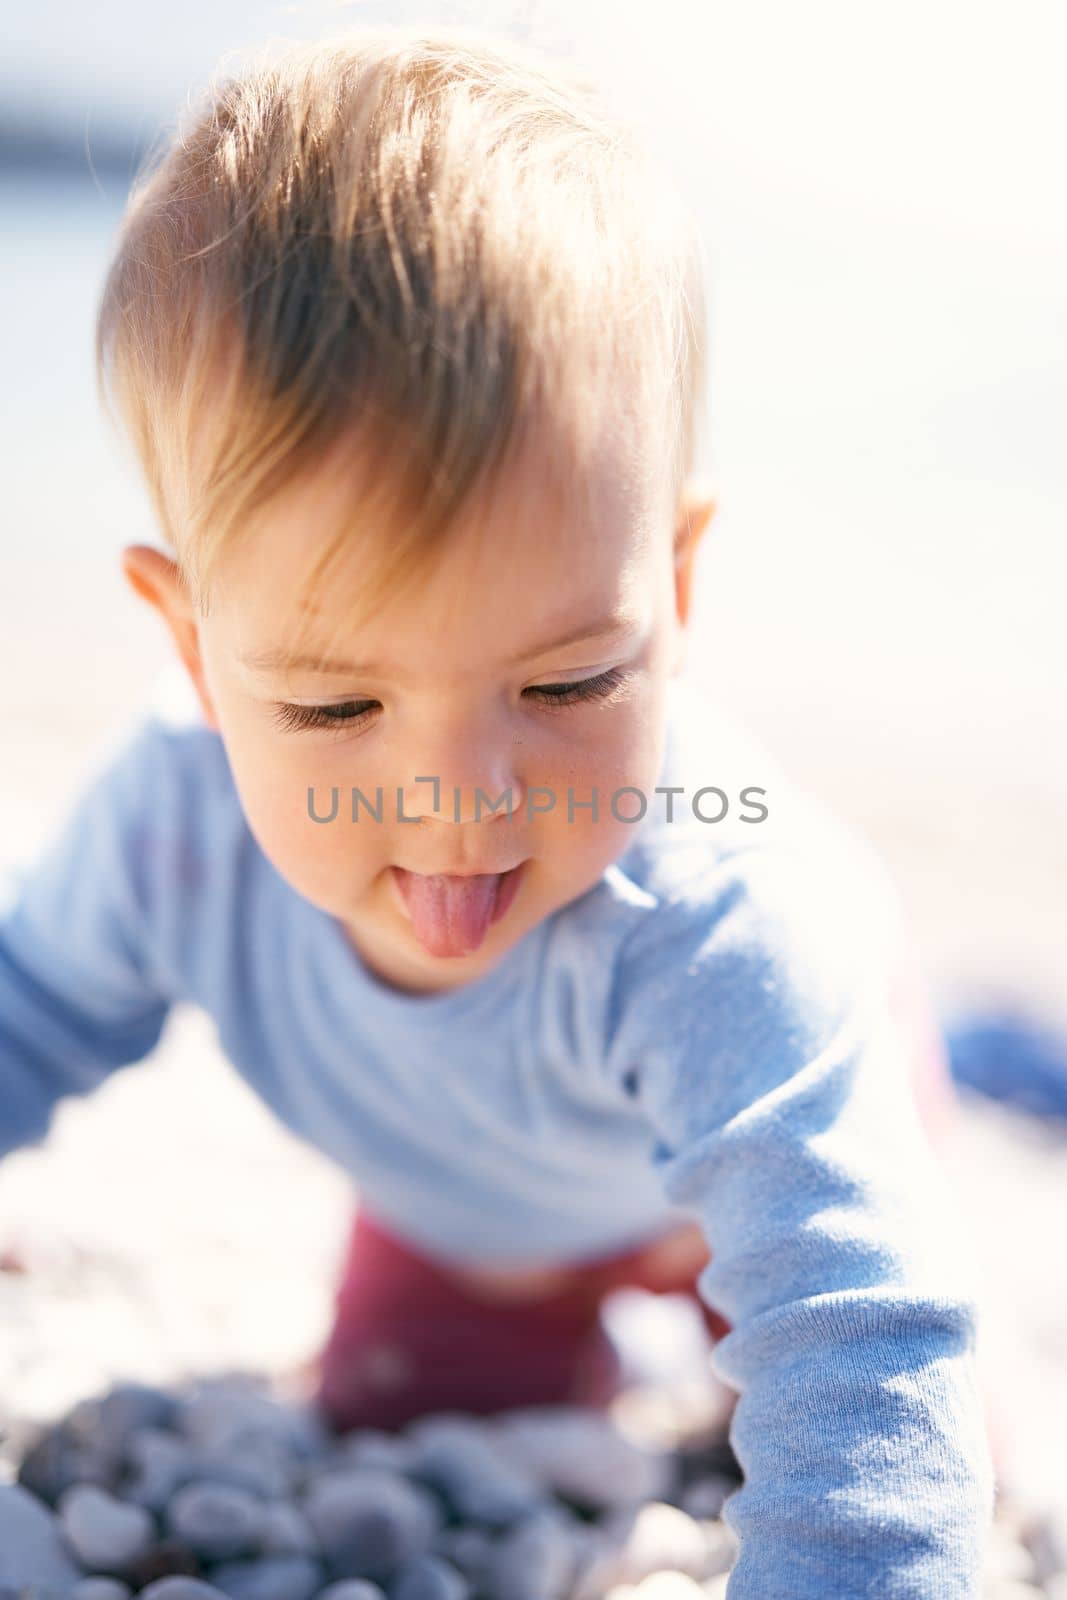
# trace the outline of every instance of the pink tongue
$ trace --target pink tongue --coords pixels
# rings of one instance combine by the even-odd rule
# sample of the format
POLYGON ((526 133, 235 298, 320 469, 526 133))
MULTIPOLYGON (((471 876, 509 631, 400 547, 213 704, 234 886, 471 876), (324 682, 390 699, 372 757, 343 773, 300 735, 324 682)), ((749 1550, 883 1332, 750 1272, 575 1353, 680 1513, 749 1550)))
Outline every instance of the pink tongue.
POLYGON ((427 950, 436 955, 457 955, 471 952, 480 946, 489 927, 501 874, 460 877, 445 875, 426 876, 407 873, 403 880, 405 897, 416 936, 427 950))

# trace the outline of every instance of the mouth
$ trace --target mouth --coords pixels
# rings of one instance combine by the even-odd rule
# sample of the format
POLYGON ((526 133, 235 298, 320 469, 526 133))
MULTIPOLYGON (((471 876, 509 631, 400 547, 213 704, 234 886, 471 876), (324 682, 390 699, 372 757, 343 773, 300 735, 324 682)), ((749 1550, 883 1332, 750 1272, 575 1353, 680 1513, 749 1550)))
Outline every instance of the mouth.
POLYGON ((393 871, 406 874, 411 877, 434 878, 457 878, 462 879, 476 877, 502 877, 517 869, 524 863, 520 861, 510 868, 491 868, 487 866, 427 873, 401 867, 395 863, 393 867, 393 871))
POLYGON ((389 875, 396 889, 401 908, 411 924, 416 938, 431 955, 456 956, 470 954, 481 946, 490 928, 506 914, 517 894, 526 864, 525 860, 504 871, 424 874, 393 865, 389 875))

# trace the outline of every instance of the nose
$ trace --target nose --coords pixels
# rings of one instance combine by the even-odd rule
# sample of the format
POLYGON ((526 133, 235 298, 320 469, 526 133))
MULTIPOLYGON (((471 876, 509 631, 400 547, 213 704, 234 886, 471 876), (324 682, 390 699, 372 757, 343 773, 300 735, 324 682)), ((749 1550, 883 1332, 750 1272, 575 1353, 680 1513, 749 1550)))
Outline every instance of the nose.
POLYGON ((519 745, 497 725, 484 717, 470 719, 461 726, 455 719, 409 747, 401 783, 404 816, 413 819, 460 823, 503 820, 520 815, 525 802, 525 787, 519 775, 516 757, 519 745))

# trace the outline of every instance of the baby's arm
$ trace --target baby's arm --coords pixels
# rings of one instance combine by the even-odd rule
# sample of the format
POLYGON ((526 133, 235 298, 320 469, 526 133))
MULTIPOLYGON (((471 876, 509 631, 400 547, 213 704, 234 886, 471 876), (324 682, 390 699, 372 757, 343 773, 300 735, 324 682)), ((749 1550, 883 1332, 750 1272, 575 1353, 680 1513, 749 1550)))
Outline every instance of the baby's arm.
POLYGON ((923 1135, 909 1088, 911 1068, 890 1021, 888 980, 893 934, 859 875, 828 882, 805 852, 773 847, 739 853, 708 869, 685 902, 652 910, 624 947, 610 1057, 613 1071, 646 1108, 659 1138, 654 1158, 669 1199, 699 1215, 712 1256, 699 1281, 702 1293, 733 1325, 711 1356, 716 1372, 739 1392, 730 1437, 747 1479, 725 1510, 741 1544, 727 1600, 930 1600, 969 1600, 977 1593, 995 1491, 975 1362, 976 1308, 949 1188, 923 1135))
POLYGON ((43 1140, 57 1103, 63 1096, 89 1093, 113 1070, 147 1056, 160 1037, 170 1004, 166 983, 154 963, 147 916, 144 842, 152 822, 154 739, 144 732, 127 737, 95 773, 46 847, 27 865, 11 869, 0 885, 0 1154, 43 1140))

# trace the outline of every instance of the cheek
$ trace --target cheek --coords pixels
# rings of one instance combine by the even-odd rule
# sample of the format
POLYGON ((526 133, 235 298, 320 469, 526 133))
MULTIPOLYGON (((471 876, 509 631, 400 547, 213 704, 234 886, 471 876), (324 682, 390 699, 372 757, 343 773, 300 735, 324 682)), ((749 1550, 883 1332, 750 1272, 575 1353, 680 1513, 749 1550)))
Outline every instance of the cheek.
POLYGON ((381 852, 384 824, 379 825, 362 809, 358 823, 352 823, 351 786, 336 753, 324 746, 302 745, 297 737, 287 738, 272 730, 233 738, 227 746, 231 769, 248 825, 263 851, 280 873, 300 890, 326 898, 337 889, 342 862, 346 882, 359 875, 361 862, 372 863, 381 852))
POLYGON ((591 786, 595 782, 605 802, 615 788, 654 782, 658 766, 658 722, 652 707, 643 698, 630 706, 617 708, 602 719, 593 719, 574 743, 572 764, 583 782, 591 786))
POLYGON ((586 725, 581 739, 576 739, 564 758, 558 751, 552 774, 541 780, 555 793, 555 806, 545 819, 560 849, 596 856, 608 863, 625 849, 642 815, 651 814, 658 799, 654 792, 660 768, 660 739, 655 718, 643 707, 635 706, 632 711, 605 718, 600 726, 586 725), (592 800, 595 791, 597 799, 596 822, 587 803, 592 800), (569 818, 568 791, 573 789, 573 821, 569 818))

